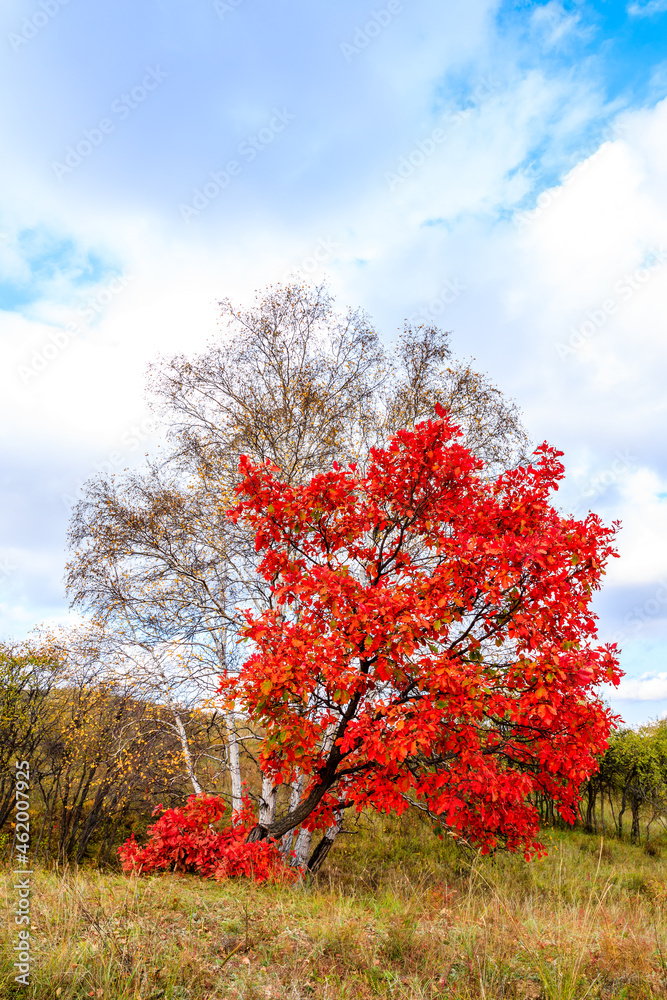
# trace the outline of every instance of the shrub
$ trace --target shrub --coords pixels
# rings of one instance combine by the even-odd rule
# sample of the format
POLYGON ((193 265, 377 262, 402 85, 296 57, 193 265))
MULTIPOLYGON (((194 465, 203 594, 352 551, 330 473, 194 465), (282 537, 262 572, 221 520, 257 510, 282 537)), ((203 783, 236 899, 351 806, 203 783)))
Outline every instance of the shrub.
POLYGON ((247 835, 256 823, 249 800, 244 800, 243 810, 235 815, 231 824, 220 829, 216 828, 226 809, 226 804, 220 796, 190 796, 184 807, 164 809, 159 805, 153 814, 161 810, 163 815, 147 830, 150 838, 143 848, 135 842, 134 835, 119 848, 122 867, 127 874, 134 871, 144 874, 164 870, 198 874, 206 878, 222 879, 247 876, 257 882, 296 877, 286 866, 275 844, 265 841, 245 843, 247 835))

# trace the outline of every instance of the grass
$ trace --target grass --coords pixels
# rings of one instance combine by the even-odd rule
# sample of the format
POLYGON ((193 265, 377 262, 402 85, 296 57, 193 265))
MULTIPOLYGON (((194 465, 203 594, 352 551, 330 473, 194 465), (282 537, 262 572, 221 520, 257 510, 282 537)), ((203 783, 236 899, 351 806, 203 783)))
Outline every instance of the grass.
POLYGON ((392 996, 403 1000, 495 998, 530 1000, 629 1000, 667 996, 667 887, 659 845, 650 856, 643 849, 574 832, 546 831, 549 857, 529 864, 516 857, 477 858, 439 841, 417 821, 368 819, 357 835, 339 838, 322 873, 310 886, 257 886, 244 882, 212 883, 189 876, 167 875, 136 879, 92 870, 36 872, 33 878, 32 908, 34 953, 29 987, 14 985, 12 948, 17 936, 11 915, 15 898, 10 874, 3 874, 6 905, 0 956, 0 996, 48 1000, 103 998, 107 1000, 265 1000, 336 1000, 392 996))

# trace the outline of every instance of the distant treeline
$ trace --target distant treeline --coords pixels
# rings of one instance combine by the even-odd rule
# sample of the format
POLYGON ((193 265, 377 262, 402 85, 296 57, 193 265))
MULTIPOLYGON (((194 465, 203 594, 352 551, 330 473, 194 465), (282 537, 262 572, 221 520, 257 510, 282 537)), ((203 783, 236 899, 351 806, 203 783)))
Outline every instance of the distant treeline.
MULTIPOLYGON (((616 836, 622 839, 628 836, 632 844, 649 843, 651 828, 657 821, 661 827, 667 824, 667 720, 661 719, 635 729, 619 728, 612 733, 608 750, 601 758, 599 770, 582 786, 579 810, 581 826, 588 832, 616 836)), ((551 825, 562 824, 553 807, 553 803, 548 797, 537 794, 533 797, 543 823, 551 825)))

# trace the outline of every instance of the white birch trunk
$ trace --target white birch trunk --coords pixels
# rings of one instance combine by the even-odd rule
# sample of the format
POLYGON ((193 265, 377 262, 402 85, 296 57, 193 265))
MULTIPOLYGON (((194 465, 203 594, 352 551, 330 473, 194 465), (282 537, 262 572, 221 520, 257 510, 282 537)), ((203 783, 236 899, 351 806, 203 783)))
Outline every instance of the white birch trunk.
MULTIPOLYGON (((289 812, 291 813, 296 809, 300 802, 302 795, 305 781, 305 777, 302 773, 292 782, 290 799, 289 804, 289 812)), ((286 858, 292 848, 295 834, 294 830, 291 830, 282 837, 280 850, 286 858)))
POLYGON ((295 858, 292 864, 304 870, 307 865, 310 854, 310 847, 312 839, 312 831, 306 829, 302 826, 296 838, 295 851, 295 858))
POLYGON ((202 794, 202 789, 195 775, 186 732, 179 714, 174 710, 174 719, 179 738, 181 744, 182 752, 187 773, 196 795, 202 794))
POLYGON ((293 812, 299 804, 302 796, 305 781, 305 777, 302 773, 292 782, 289 806, 289 813, 293 812))
POLYGON ((268 776, 263 776, 261 794, 259 806, 259 816, 258 821, 260 826, 267 828, 271 826, 275 819, 276 804, 278 788, 274 786, 272 781, 268 776))
POLYGON ((228 764, 231 782, 232 804, 232 815, 237 814, 242 808, 242 784, 240 763, 239 742, 236 727, 235 712, 229 712, 226 716, 226 722, 228 738, 228 764))
MULTIPOLYGON (((303 870, 307 867, 310 856, 310 852, 313 832, 306 829, 302 826, 299 830, 296 839, 294 850, 295 856, 291 863, 295 866, 303 870)), ((328 754, 332 747, 336 729, 336 725, 332 724, 328 729, 324 737, 322 747, 322 751, 324 755, 328 754)), ((302 790, 299 795, 300 800, 302 790)))
MULTIPOLYGON (((225 718, 227 733, 227 758, 230 775, 232 802, 232 818, 243 808, 242 793, 242 782, 240 762, 239 740, 237 729, 236 701, 232 710, 226 713, 225 718)), ((226 669, 226 634, 224 629, 216 640, 216 645, 218 660, 223 671, 226 669)))

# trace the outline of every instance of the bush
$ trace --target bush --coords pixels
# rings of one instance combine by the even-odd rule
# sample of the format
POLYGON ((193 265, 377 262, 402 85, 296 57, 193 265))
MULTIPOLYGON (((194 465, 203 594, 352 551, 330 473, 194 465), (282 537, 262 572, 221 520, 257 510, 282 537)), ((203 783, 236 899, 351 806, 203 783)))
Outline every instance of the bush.
POLYGON ((220 880, 227 878, 244 877, 260 882, 296 877, 294 872, 286 868, 275 844, 265 841, 246 843, 246 838, 255 821, 249 801, 245 799, 243 810, 235 815, 233 823, 221 829, 214 828, 224 815, 227 806, 220 796, 190 796, 184 807, 164 809, 159 805, 153 815, 162 809, 162 814, 155 824, 148 828, 150 839, 143 848, 137 844, 133 836, 119 848, 122 867, 126 873, 136 872, 147 874, 161 870, 198 874, 205 878, 220 880))

